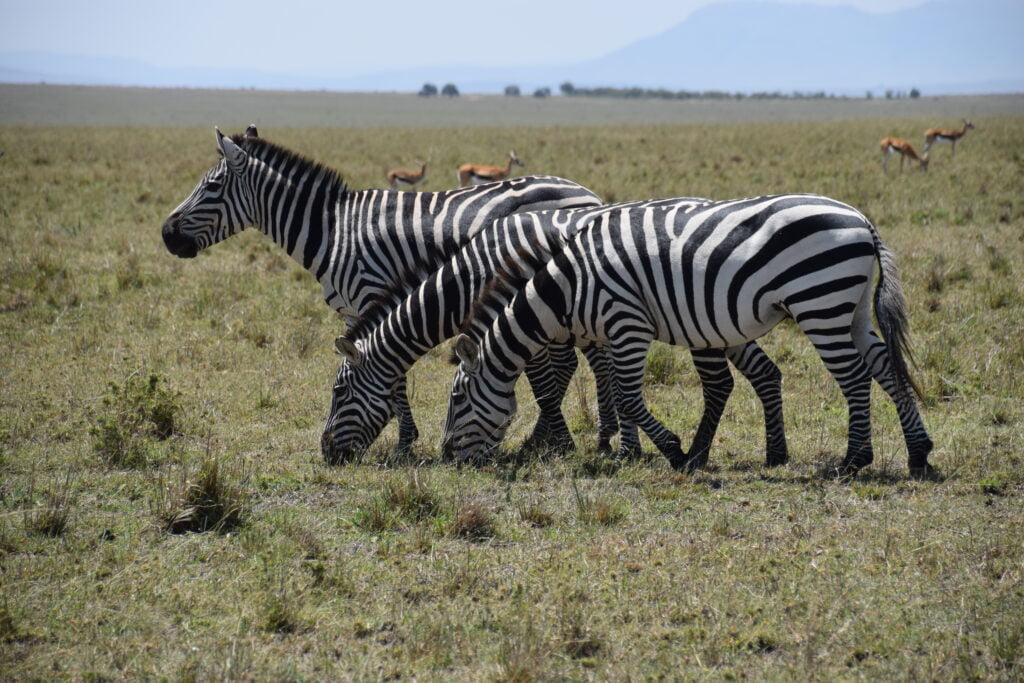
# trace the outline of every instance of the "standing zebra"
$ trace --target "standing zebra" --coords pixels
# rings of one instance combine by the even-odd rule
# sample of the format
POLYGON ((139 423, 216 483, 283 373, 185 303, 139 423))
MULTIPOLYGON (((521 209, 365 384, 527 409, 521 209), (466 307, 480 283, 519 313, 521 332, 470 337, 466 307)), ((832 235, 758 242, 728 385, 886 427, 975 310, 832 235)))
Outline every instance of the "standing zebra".
MULTIPOLYGON (((426 352, 456 334, 466 318, 473 319, 474 300, 487 291, 486 307, 502 307, 511 297, 509 292, 489 286, 503 272, 519 278, 529 277, 580 230, 607 214, 628 211, 679 210, 710 203, 707 199, 676 199, 626 203, 599 207, 518 214, 499 221, 475 235, 473 239, 394 308, 379 308, 364 315, 359 323, 335 342, 343 356, 333 391, 331 408, 322 439, 323 456, 330 462, 348 459, 355 452, 370 446, 392 415, 391 393, 412 364, 426 352)), ((691 451, 691 468, 704 462, 733 383, 726 359, 727 355, 753 384, 764 406, 767 438, 767 460, 769 465, 783 464, 787 458, 781 406, 781 373, 755 342, 734 348, 693 350, 694 360, 701 378, 706 408, 691 451)), ((574 368, 570 359, 558 365, 569 371, 540 376, 524 356, 525 370, 539 402, 549 402, 547 414, 561 416, 560 407, 574 368)), ((609 409, 614 401, 607 354, 594 347, 583 349, 596 374, 600 407, 609 409)), ((598 448, 609 451, 616 418, 614 413, 599 416, 598 448)), ((550 345, 552 356, 576 358, 571 346, 564 342, 550 345)), ((632 438, 623 437, 625 443, 639 445, 634 426, 632 438)), ((477 338, 483 338, 486 325, 473 330, 477 338)))
MULTIPOLYGON (((573 182, 550 176, 529 176, 452 191, 415 193, 384 190, 350 190, 337 172, 260 138, 254 125, 243 134, 227 137, 216 130, 217 147, 223 158, 206 173, 186 199, 169 215, 161 230, 168 251, 185 259, 249 226, 255 226, 282 247, 321 282, 325 300, 352 325, 376 300, 398 301, 396 286, 412 287, 401 278, 419 269, 429 273, 439 266, 445 244, 460 244, 495 220, 517 212, 542 209, 601 205, 597 195, 573 182)), ((399 449, 409 448, 418 433, 409 408, 404 379, 396 390, 396 409, 399 419, 399 449)))
POLYGON ((640 426, 676 469, 687 463, 678 438, 648 413, 642 395, 645 360, 652 339, 702 349, 730 346, 758 338, 788 316, 806 333, 842 390, 849 406, 849 438, 842 470, 850 474, 873 462, 870 434, 870 389, 873 376, 895 402, 907 445, 911 474, 931 472, 927 457, 932 448, 909 388, 914 385, 902 353, 910 351, 905 305, 893 255, 885 248, 872 224, 854 208, 830 199, 811 195, 785 195, 720 202, 699 206, 636 208, 604 213, 523 285, 493 321, 479 344, 463 334, 454 345, 461 363, 453 385, 443 447, 460 458, 477 457, 500 442, 515 410, 514 385, 526 358, 553 339, 604 344, 610 352, 624 439, 630 422, 640 426), (874 296, 876 317, 887 344, 875 334, 870 323, 871 289, 876 258, 881 269, 874 296))

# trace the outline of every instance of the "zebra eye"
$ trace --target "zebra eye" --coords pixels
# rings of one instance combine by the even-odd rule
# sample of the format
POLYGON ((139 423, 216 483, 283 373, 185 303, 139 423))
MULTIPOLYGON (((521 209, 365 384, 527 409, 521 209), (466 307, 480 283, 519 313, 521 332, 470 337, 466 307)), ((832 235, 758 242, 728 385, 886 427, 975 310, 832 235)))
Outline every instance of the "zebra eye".
POLYGON ((459 404, 465 402, 466 396, 464 392, 458 390, 454 390, 451 395, 454 403, 459 404))

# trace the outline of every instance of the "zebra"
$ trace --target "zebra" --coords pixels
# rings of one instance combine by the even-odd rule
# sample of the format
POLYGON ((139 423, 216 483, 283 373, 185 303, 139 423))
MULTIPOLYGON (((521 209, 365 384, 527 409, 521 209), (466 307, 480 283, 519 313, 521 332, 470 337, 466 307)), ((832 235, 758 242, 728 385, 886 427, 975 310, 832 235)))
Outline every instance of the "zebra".
MULTIPOLYGON (((671 199, 624 203, 598 207, 517 214, 498 221, 481 232, 394 308, 366 313, 358 325, 336 340, 336 349, 343 356, 332 393, 331 409, 322 435, 322 448, 326 461, 342 461, 372 444, 392 415, 391 390, 420 356, 457 333, 466 318, 474 319, 471 309, 475 300, 500 273, 517 273, 519 278, 534 274, 537 265, 561 249, 574 234, 610 212, 655 210, 664 207, 697 206, 710 203, 705 199, 671 199)), ((731 349, 702 349, 693 351, 695 365, 701 377, 706 409, 692 447, 691 468, 704 463, 733 382, 726 360, 727 356, 750 381, 764 404, 768 465, 784 464, 787 454, 781 404, 781 373, 754 341, 731 349)), ((561 417, 560 406, 571 377, 575 355, 571 345, 554 343, 548 351, 565 360, 557 365, 569 372, 540 378, 536 368, 526 361, 525 370, 537 399, 551 402, 547 413, 561 417)), ((614 405, 608 355, 596 347, 582 350, 594 369, 598 387, 599 407, 614 405)), ((598 449, 609 451, 615 417, 614 413, 599 418, 598 449)), ((635 436, 626 443, 639 444, 635 436)), ((486 327, 476 331, 481 338, 486 327)))
POLYGON ((851 475, 872 462, 870 407, 871 378, 877 380, 896 405, 907 448, 911 475, 934 474, 927 457, 933 447, 910 390, 922 396, 908 369, 906 357, 911 359, 907 313, 894 255, 883 244, 874 226, 857 210, 836 200, 814 195, 779 195, 710 203, 636 208, 605 212, 526 282, 508 282, 515 295, 493 320, 480 343, 464 333, 453 344, 460 364, 453 383, 442 450, 461 459, 480 457, 501 440, 515 410, 514 383, 531 352, 553 340, 603 344, 610 352, 623 437, 630 437, 629 423, 638 424, 677 470, 688 463, 678 438, 648 413, 641 394, 646 355, 652 340, 702 349, 735 345, 758 338, 788 316, 810 339, 849 403, 848 449, 839 471, 851 475), (872 330, 870 297, 876 259, 880 270, 874 294, 874 311, 885 342, 872 330))
MULTIPOLYGON (((360 315, 379 300, 400 301, 401 286, 410 289, 414 283, 403 282, 404 275, 422 268, 429 272, 439 265, 448 243, 459 244, 495 220, 517 212, 551 208, 599 206, 602 199, 580 184, 552 176, 527 176, 465 188, 439 192, 400 192, 388 190, 351 190, 337 172, 260 137, 254 124, 241 135, 227 137, 215 128, 218 151, 222 158, 206 172, 187 198, 173 210, 161 228, 165 248, 178 257, 189 258, 251 225, 256 227, 283 248, 321 283, 326 304, 341 314, 348 326, 356 324, 360 315)), ((396 410, 399 422, 399 449, 408 449, 419 434, 409 408, 404 379, 396 389, 396 410)))

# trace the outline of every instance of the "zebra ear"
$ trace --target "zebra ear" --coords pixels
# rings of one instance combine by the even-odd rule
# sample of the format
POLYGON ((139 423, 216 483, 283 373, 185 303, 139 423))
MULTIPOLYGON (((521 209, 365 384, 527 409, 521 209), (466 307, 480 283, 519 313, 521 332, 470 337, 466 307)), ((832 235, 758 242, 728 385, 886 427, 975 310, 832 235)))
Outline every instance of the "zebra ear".
POLYGON ((237 146, 229 137, 225 136, 220 132, 219 128, 215 128, 219 150, 226 160, 229 168, 236 173, 240 173, 244 167, 247 157, 246 153, 237 146))
POLYGON ((461 334, 455 339, 454 346, 454 350, 456 355, 464 365, 466 370, 471 373, 475 373, 479 367, 479 348, 478 344, 465 334, 461 334))
POLYGON ((338 336, 335 341, 336 352, 345 357, 356 367, 360 366, 362 361, 362 354, 354 342, 343 336, 338 336))
POLYGON ((248 138, 259 138, 257 128, 255 124, 250 124, 247 128, 244 135, 248 138))

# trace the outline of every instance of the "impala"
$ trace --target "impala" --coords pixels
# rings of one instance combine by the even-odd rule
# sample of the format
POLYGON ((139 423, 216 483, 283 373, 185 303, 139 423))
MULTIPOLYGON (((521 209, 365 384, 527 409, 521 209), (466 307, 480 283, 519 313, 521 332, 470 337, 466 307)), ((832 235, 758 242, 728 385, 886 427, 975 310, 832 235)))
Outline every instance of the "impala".
POLYGON ((525 168, 525 164, 517 157, 515 151, 511 150, 508 156, 508 161, 505 167, 471 164, 463 164, 458 169, 459 186, 503 180, 507 178, 511 172, 513 165, 525 168))
POLYGON ((899 138, 893 137, 886 137, 881 140, 880 147, 883 154, 883 168, 887 173, 887 164, 890 156, 897 153, 901 155, 900 166, 900 172, 902 173, 905 159, 909 158, 918 162, 922 171, 926 171, 928 166, 928 157, 926 152, 923 156, 919 156, 910 143, 899 138))
POLYGON ((427 166, 427 162, 422 162, 419 171, 404 169, 392 169, 387 172, 387 179, 392 190, 397 190, 400 186, 404 188, 414 188, 424 180, 427 166))
POLYGON ((974 124, 970 121, 964 118, 961 130, 933 128, 925 131, 925 145, 922 152, 927 153, 931 146, 936 142, 950 142, 952 145, 952 155, 955 156, 955 146, 957 141, 965 135, 967 131, 975 128, 974 124))

